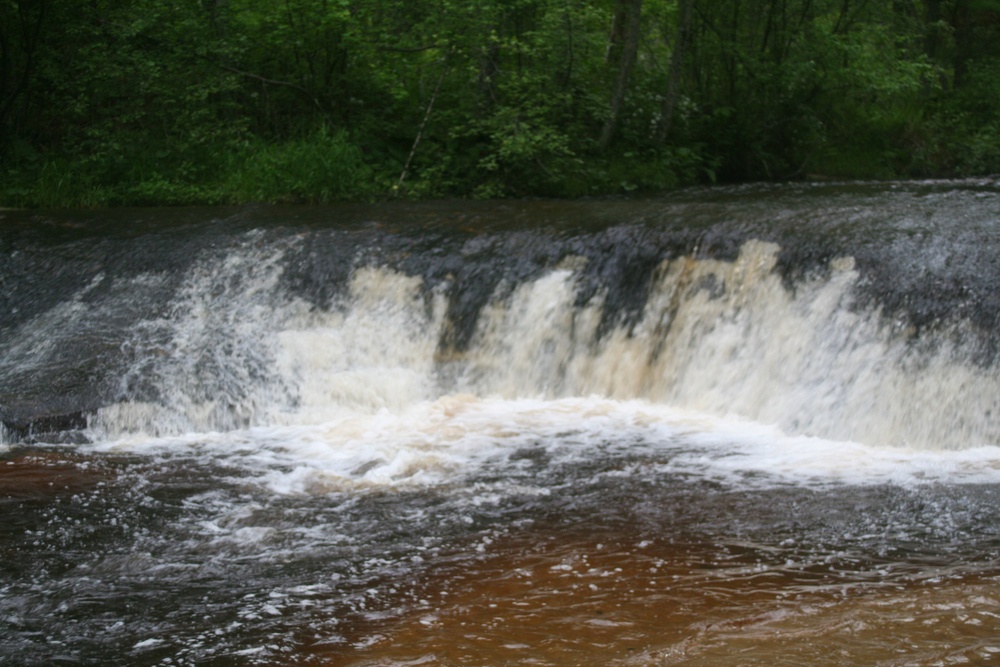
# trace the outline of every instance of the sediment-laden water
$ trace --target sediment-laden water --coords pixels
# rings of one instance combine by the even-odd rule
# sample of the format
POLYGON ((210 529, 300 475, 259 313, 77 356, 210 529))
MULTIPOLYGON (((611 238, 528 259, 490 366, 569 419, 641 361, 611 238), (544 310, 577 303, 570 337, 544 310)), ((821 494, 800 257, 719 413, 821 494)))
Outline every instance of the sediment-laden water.
POLYGON ((430 203, 329 207, 0 213, 0 662, 13 665, 507 665, 709 665, 804 664, 928 665, 984 662, 1000 652, 1000 291, 1000 186, 966 181, 694 189, 643 201, 430 203))

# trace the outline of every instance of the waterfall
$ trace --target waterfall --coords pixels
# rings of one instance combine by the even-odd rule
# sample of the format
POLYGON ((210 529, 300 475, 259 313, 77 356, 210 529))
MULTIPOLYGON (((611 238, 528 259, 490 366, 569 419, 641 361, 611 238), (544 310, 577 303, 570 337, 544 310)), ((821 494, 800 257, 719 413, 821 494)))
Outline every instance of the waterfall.
MULTIPOLYGON (((989 278, 948 291, 941 284, 964 271, 948 253, 971 251, 992 267, 995 257, 975 238, 958 248, 944 245, 944 231, 912 229, 916 194, 904 191, 901 201, 873 204, 857 193, 849 205, 800 193, 788 204, 739 208, 741 201, 692 200, 607 204, 468 206, 473 213, 386 207, 311 210, 305 222, 284 209, 252 210, 206 226, 174 226, 115 239, 100 235, 10 242, 14 260, 47 247, 73 262, 46 286, 47 267, 31 267, 50 304, 8 304, 11 312, 27 311, 3 329, 4 439, 11 440, 60 416, 85 415, 88 438, 119 438, 131 433, 162 435, 324 422, 345 416, 395 410, 454 394, 510 399, 594 396, 651 403, 774 425, 786 434, 922 449, 958 449, 1000 443, 1000 378, 991 352, 993 301, 970 298, 989 278), (134 261, 135 255, 159 253, 170 258, 148 266, 134 261), (871 226, 854 239, 842 229, 859 230, 858 218, 871 226), (817 224, 810 203, 825 216, 826 226, 817 224), (913 239, 924 239, 914 257, 913 239)), ((968 195, 982 209, 983 192, 968 195)))

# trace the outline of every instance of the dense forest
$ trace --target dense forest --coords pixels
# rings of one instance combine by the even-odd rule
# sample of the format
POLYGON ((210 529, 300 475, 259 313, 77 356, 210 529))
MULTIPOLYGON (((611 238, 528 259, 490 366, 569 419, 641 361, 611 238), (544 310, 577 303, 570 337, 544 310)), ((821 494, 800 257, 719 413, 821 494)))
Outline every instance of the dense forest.
POLYGON ((0 0, 0 205, 41 206, 360 200, 388 198, 543 196, 571 197, 654 191, 691 183, 816 178, 948 177, 1000 172, 1000 0, 0 0))

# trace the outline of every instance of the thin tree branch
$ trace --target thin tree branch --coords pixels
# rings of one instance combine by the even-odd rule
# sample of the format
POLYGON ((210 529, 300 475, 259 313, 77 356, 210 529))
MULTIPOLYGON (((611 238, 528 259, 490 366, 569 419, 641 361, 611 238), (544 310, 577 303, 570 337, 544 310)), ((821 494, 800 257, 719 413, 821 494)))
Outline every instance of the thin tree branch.
POLYGON ((368 45, 373 46, 380 50, 398 53, 418 53, 431 50, 448 48, 448 44, 431 44, 423 46, 411 47, 403 47, 390 45, 378 42, 362 42, 368 45))
POLYGON ((449 69, 449 64, 446 57, 442 70, 430 99, 417 134, 401 173, 397 182, 393 189, 393 195, 398 197, 405 179, 418 146, 420 142, 442 84, 445 77, 449 69))
POLYGON ((301 85, 286 81, 272 79, 228 65, 216 62, 214 64, 222 69, 241 76, 254 79, 266 84, 287 87, 298 91, 309 97, 318 109, 322 110, 323 108, 319 100, 307 89, 301 85))

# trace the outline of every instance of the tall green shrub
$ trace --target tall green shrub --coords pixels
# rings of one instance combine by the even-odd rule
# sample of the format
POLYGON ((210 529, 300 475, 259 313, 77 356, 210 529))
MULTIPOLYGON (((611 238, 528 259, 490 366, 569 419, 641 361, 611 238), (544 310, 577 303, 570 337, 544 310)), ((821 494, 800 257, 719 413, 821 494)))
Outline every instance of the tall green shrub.
POLYGON ((278 143, 252 142, 233 154, 223 182, 227 197, 237 201, 274 202, 325 202, 362 198, 373 195, 377 189, 373 169, 366 164, 361 150, 345 130, 333 130, 324 125, 317 130, 301 138, 278 143))

